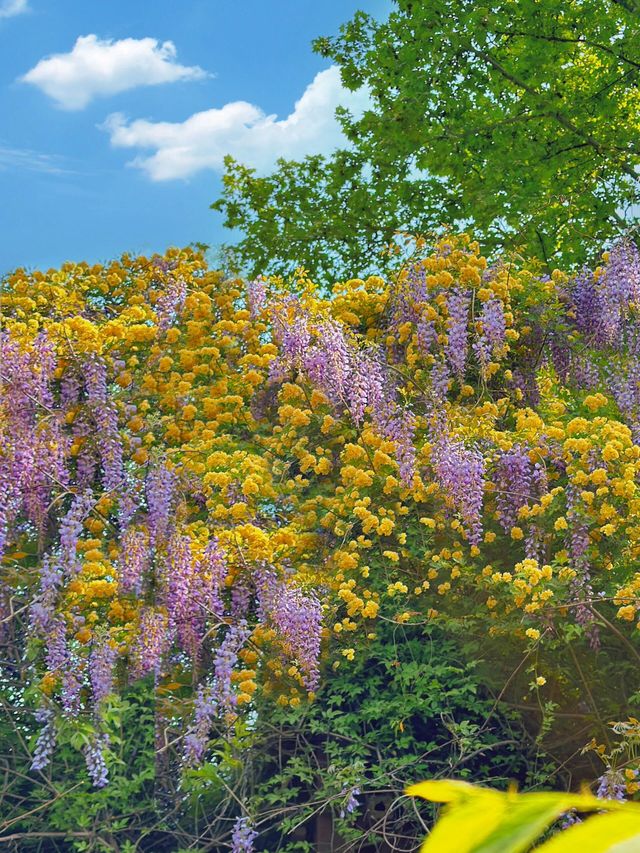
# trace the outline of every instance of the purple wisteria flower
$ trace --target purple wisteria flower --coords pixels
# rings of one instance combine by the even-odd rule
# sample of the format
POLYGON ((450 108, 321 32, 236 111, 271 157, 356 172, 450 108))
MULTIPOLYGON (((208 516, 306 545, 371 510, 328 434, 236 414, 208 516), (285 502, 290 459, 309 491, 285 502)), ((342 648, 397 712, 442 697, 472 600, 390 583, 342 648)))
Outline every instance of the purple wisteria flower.
POLYGON ((114 667, 117 656, 117 649, 112 645, 107 636, 103 636, 94 640, 89 659, 89 673, 93 696, 94 707, 97 712, 102 701, 113 692, 114 667))
POLYGON ((523 507, 527 506, 532 496, 533 482, 533 466, 530 460, 529 451, 525 446, 515 445, 510 450, 502 453, 496 464, 494 474, 494 482, 496 494, 496 503, 500 516, 500 523, 505 531, 509 532, 516 523, 519 510, 523 507))
POLYGON ((319 663, 322 629, 322 607, 317 597, 313 594, 305 593, 281 580, 272 569, 262 568, 258 574, 257 584, 260 619, 274 628, 292 656, 296 659, 303 673, 303 683, 308 690, 312 691, 317 688, 319 677, 319 663))
POLYGON ((432 451, 432 462, 436 479, 459 513, 465 525, 469 542, 473 545, 479 545, 482 535, 482 510, 484 491, 484 473, 485 465, 483 456, 477 449, 465 447, 461 442, 451 439, 445 432, 435 444, 432 451))
POLYGON ((31 765, 31 770, 41 770, 48 766, 56 744, 57 736, 54 714, 52 710, 48 708, 40 708, 35 713, 35 717, 38 722, 44 724, 38 737, 35 748, 31 765))
POLYGON ((494 297, 484 302, 478 316, 481 326, 481 330, 473 344, 473 349, 484 372, 493 355, 504 345, 506 328, 504 309, 502 301, 494 297))
POLYGON ((344 819, 346 815, 351 814, 358 808, 360 804, 357 798, 361 792, 359 787, 354 787, 350 788, 345 788, 341 793, 341 797, 343 797, 344 801, 339 813, 340 817, 344 819))
POLYGON ((469 291, 451 290, 447 298, 447 307, 449 316, 447 333, 448 339, 445 348, 446 355, 452 370, 459 380, 463 378, 465 370, 468 347, 468 335, 469 313, 471 298, 469 291))
POLYGON ((164 540, 169 532, 177 482, 177 477, 174 471, 168 468, 163 461, 160 461, 149 470, 146 480, 146 499, 148 511, 148 521, 151 543, 155 544, 157 540, 164 540))
POLYGON ((238 817, 233 828, 231 841, 232 847, 231 853, 253 853, 254 847, 254 841, 258 834, 253 828, 247 817, 238 817))
POLYGON ((83 750, 86 764, 89 775, 93 785, 98 788, 105 787, 108 783, 108 771, 105 758, 105 754, 109 743, 109 738, 107 734, 98 734, 90 741, 85 746, 83 750))

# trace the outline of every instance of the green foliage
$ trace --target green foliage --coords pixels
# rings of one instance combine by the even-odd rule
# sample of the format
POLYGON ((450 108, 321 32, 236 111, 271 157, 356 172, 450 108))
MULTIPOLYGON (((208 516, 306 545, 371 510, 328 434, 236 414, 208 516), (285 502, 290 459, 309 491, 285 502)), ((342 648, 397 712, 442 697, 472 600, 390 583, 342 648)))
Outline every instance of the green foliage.
POLYGON ((377 850, 385 838, 418 840, 433 814, 429 809, 419 816, 412 803, 402 797, 404 787, 417 776, 457 776, 506 787, 513 779, 524 785, 550 784, 550 767, 515 713, 509 714, 489 695, 477 673, 475 663, 462 654, 459 641, 437 629, 382 624, 376 640, 355 661, 328 674, 314 704, 303 708, 282 710, 259 726, 249 765, 254 788, 248 804, 260 828, 261 850, 314 851, 323 820, 331 822, 335 849, 357 840, 359 850, 377 850), (346 810, 350 792, 356 790, 357 807, 350 813, 346 810), (289 846, 277 846, 287 837, 289 846))
POLYGON ((1 762, 4 786, 0 796, 0 840, 7 844, 7 850, 88 851, 167 851, 175 849, 171 816, 158 802, 154 737, 154 710, 148 685, 142 683, 106 711, 110 740, 109 764, 110 785, 97 791, 88 779, 82 753, 83 733, 77 726, 61 727, 58 746, 50 767, 41 772, 30 771, 31 752, 38 727, 25 712, 23 723, 17 730, 8 713, 0 719, 1 762))
POLYGON ((445 223, 469 226, 489 249, 522 247, 556 265, 581 262, 608 240, 635 222, 638 187, 640 16, 637 3, 612 0, 502 0, 492 4, 451 0, 437 4, 396 0, 388 20, 379 22, 359 11, 335 38, 318 38, 314 49, 339 65, 345 85, 351 89, 368 86, 372 105, 361 118, 340 114, 352 150, 296 162, 281 161, 272 175, 264 178, 228 159, 223 194, 212 207, 225 213, 227 225, 245 232, 231 254, 237 264, 254 274, 267 272, 288 273, 300 264, 322 277, 360 274, 381 265, 374 255, 390 241, 395 229, 427 233, 445 223))
POLYGON ((511 791, 504 793, 454 780, 424 782, 410 787, 406 793, 449 805, 444 814, 424 843, 421 853, 447 853, 454 849, 459 853, 526 853, 534 842, 564 814, 573 810, 583 813, 605 812, 553 835, 550 840, 535 848, 543 853, 572 853, 578 849, 591 853, 610 853, 637 850, 640 844, 640 805, 599 799, 587 794, 543 793, 519 794, 511 791))
MULTIPOLYGON (((224 213, 226 226, 244 232, 245 237, 236 244, 226 246, 222 258, 227 268, 246 272, 253 276, 261 274, 291 274, 300 266, 313 271, 317 281, 328 283, 340 276, 389 271, 398 261, 384 251, 401 223, 414 222, 414 210, 427 211, 432 202, 424 186, 409 180, 404 181, 401 188, 397 176, 382 176, 378 171, 373 179, 370 166, 357 151, 337 151, 332 157, 310 156, 300 162, 279 160, 276 172, 268 176, 258 176, 255 171, 227 156, 222 195, 211 207, 224 213)), ((446 215, 437 202, 431 215, 434 221, 443 221, 446 215)))

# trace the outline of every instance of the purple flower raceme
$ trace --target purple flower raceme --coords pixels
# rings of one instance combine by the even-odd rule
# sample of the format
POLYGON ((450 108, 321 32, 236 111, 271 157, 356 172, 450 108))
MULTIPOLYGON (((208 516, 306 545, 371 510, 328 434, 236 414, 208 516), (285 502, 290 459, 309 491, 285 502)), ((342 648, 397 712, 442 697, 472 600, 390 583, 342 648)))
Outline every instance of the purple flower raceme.
POLYGON ((610 252, 602 273, 595 283, 602 305, 602 326, 607 342, 615 346, 622 343, 621 336, 625 318, 629 311, 630 304, 640 302, 640 255, 634 243, 629 239, 623 239, 614 245, 610 252))
POLYGON ((116 406, 109 396, 106 363, 102 357, 93 354, 85 359, 83 367, 86 396, 94 427, 91 431, 102 464, 104 488, 108 491, 116 490, 122 485, 124 477, 123 450, 118 427, 118 415, 116 406))
POLYGON ((444 360, 437 360, 433 365, 431 372, 431 390, 435 404, 441 404, 446 400, 451 376, 449 367, 444 360))
POLYGON ((63 574, 59 561, 48 555, 44 555, 40 571, 40 596, 32 603, 30 612, 32 628, 39 634, 44 634, 51 624, 54 618, 55 606, 59 590, 63 581, 63 574))
POLYGON ((85 761, 90 778, 94 787, 100 788, 105 787, 108 783, 108 772, 105 758, 105 754, 109 743, 109 738, 107 734, 98 734, 84 746, 85 761))
POLYGON ((242 579, 238 579, 232 587, 230 597, 230 615, 237 620, 247 618, 252 601, 252 590, 246 582, 242 579))
POLYGON ((366 408, 370 407, 373 413, 381 414, 387 404, 388 393, 387 382, 382 361, 382 355, 379 349, 370 347, 359 351, 353 359, 352 372, 347 391, 348 406, 351 417, 356 425, 360 426, 363 422, 366 408))
POLYGON ((38 771, 44 769, 49 763, 56 745, 57 737, 54 714, 52 710, 48 708, 40 708, 35 713, 35 717, 38 722, 44 724, 39 734, 34 751, 31 765, 31 769, 38 771))
MULTIPOLYGON (((193 555, 190 537, 174 535, 168 543, 166 563, 162 581, 164 602, 169 616, 170 630, 175 629, 179 643, 183 650, 193 657, 197 657, 205 630, 206 618, 211 615, 221 617, 223 612, 221 596, 222 587, 227 571, 227 567, 216 541, 212 540, 206 547, 202 560, 193 555)), ((248 610, 250 593, 248 589, 244 593, 242 605, 237 601, 232 609, 237 616, 244 616, 248 610)), ((243 586, 237 583, 231 591, 242 595, 243 586)))
POLYGON ((623 774, 619 771, 609 768, 598 779, 598 787, 595 795, 600 799, 607 799, 621 801, 626 801, 626 785, 623 774))
POLYGON ((422 316, 419 317, 416 327, 416 339, 418 347, 422 355, 427 355, 431 350, 433 345, 437 339, 437 333, 433 321, 422 316))
POLYGON ((68 664, 68 668, 62 675, 62 681, 60 691, 62 706, 66 716, 73 718, 77 717, 81 709, 81 699, 83 668, 80 661, 75 657, 71 656, 68 664))
POLYGON ((397 406, 390 409, 386 414, 374 412, 373 419, 383 435, 395 443, 396 449, 395 453, 401 479, 405 485, 411 485, 416 468, 416 453, 414 439, 416 418, 409 409, 401 409, 397 406))
POLYGON ((395 386, 390 380, 382 349, 372 346, 359 347, 355 339, 348 337, 342 325, 334 319, 323 320, 314 326, 306 314, 297 313, 289 326, 285 327, 282 320, 282 311, 274 313, 275 335, 281 346, 280 355, 270 365, 270 377, 272 382, 282 381, 293 369, 301 371, 314 386, 324 393, 335 408, 347 410, 357 427, 362 424, 366 410, 369 409, 373 423, 383 436, 396 443, 396 456, 402 478, 405 483, 411 483, 415 469, 415 451, 413 446, 414 418, 412 414, 398 405, 395 386))
POLYGON ((595 390, 599 387, 601 383, 599 370, 596 364, 585 354, 572 354, 570 364, 570 380, 576 387, 591 391, 595 390))
POLYGON ((516 523, 519 510, 523 507, 527 506, 532 496, 533 485, 532 481, 533 473, 533 466, 530 460, 528 448, 521 445, 515 445, 511 449, 502 453, 496 464, 494 473, 495 481, 496 503, 500 516, 500 523, 505 531, 509 532, 516 523))
POLYGON ((428 292, 426 282, 426 269, 420 264, 415 264, 408 269, 406 276, 399 281, 391 296, 390 314, 391 318, 389 329, 390 334, 397 336, 399 328, 407 322, 419 324, 422 316, 422 308, 428 301, 428 292))
POLYGON ((568 337, 564 330, 550 335, 547 345, 550 358, 550 362, 553 366, 559 379, 563 384, 567 384, 572 374, 572 367, 574 363, 574 356, 572 352, 568 337))
POLYGON ((114 668, 118 653, 116 649, 107 636, 103 636, 96 639, 91 650, 89 661, 89 673, 93 697, 94 708, 98 711, 103 700, 113 692, 114 668))
POLYGON ((251 631, 246 622, 243 620, 230 626, 215 654, 213 678, 210 683, 199 685, 195 699, 193 719, 184 741, 183 758, 185 764, 192 765, 200 763, 204 757, 212 725, 215 720, 233 712, 236 704, 236 695, 232 687, 232 673, 238 659, 238 654, 250 635, 251 631))
POLYGON ((228 565, 217 538, 213 537, 206 545, 204 551, 199 572, 200 586, 199 594, 203 609, 207 615, 212 615, 221 618, 224 611, 224 605, 222 597, 225 582, 228 572, 228 565))
POLYGON ((118 492, 125 483, 123 456, 123 449, 118 427, 118 416, 115 404, 110 400, 102 406, 94 415, 98 432, 97 437, 99 444, 99 452, 102 464, 104 489, 109 492, 118 492))
POLYGON ((168 631, 168 620, 166 614, 151 607, 144 607, 141 613, 136 640, 131 651, 133 663, 132 674, 134 678, 143 677, 152 671, 157 677, 161 670, 164 655, 168 650, 171 640, 168 631))
POLYGON ((326 320, 316 328, 316 342, 307 348, 303 356, 302 363, 304 371, 312 383, 323 392, 335 406, 346 406, 353 373, 353 365, 354 351, 347 339, 341 324, 334 320, 326 320))
POLYGON ((92 405, 98 405, 107 401, 108 397, 107 368, 104 360, 96 354, 91 354, 84 361, 83 368, 84 384, 87 401, 92 405))
POLYGON ((66 576, 77 574, 80 569, 80 565, 77 555, 77 548, 78 540, 83 530, 84 521, 95 507, 96 502, 91 491, 87 490, 74 496, 71 507, 62 520, 60 526, 60 564, 63 571, 66 576))
POLYGON ((584 268, 573 280, 568 291, 568 297, 573 324, 587 339, 590 345, 602 346, 606 338, 605 325, 605 308, 601 290, 597 287, 592 272, 584 268))
POLYGON ((172 276, 166 288, 155 304, 155 308, 159 331, 164 332, 176 321, 184 306, 187 294, 187 289, 186 282, 182 279, 174 279, 172 276))
POLYGON ((174 625, 188 621, 192 606, 191 595, 195 563, 191 551, 190 540, 188 536, 174 534, 168 542, 166 563, 161 576, 163 602, 168 612, 170 623, 174 625))
POLYGON ((146 575, 150 565, 150 557, 148 547, 148 536, 144 531, 131 528, 124 533, 121 544, 121 554, 119 560, 119 585, 123 592, 139 595, 143 588, 146 575))
POLYGON ((483 373, 491 360, 505 344, 506 327, 503 302, 499 299, 493 297, 483 303, 478 318, 481 326, 481 330, 473 344, 473 348, 483 373))
POLYGON ((569 524, 568 534, 569 544, 569 551, 573 568, 584 572, 588 566, 587 552, 590 542, 588 523, 581 508, 581 501, 577 489, 574 485, 570 484, 566 487, 567 509, 566 513, 569 524))
POLYGON ((319 677, 319 663, 322 629, 322 606, 315 595, 306 593, 278 578, 274 570, 263 567, 257 574, 257 585, 259 608, 259 616, 262 621, 273 626, 287 650, 297 662, 303 674, 303 682, 307 690, 313 691, 317 688, 319 677))
POLYGON ((357 798, 361 792, 359 787, 353 787, 348 789, 346 788, 341 792, 341 796, 345 799, 339 813, 340 817, 344 819, 347 814, 351 814, 358 808, 360 804, 357 798))
POLYGON ((194 712, 191 726, 184 739, 183 760, 188 767, 201 763, 205 753, 209 738, 209 733, 218 713, 217 703, 212 686, 200 684, 198 687, 194 704, 194 712))
POLYGON ((169 533, 172 511, 175 500, 175 494, 177 483, 177 477, 174 471, 168 468, 164 461, 160 460, 148 471, 146 482, 146 499, 148 511, 148 522, 151 544, 155 545, 158 541, 164 540, 169 533))
POLYGON ((69 482, 64 457, 68 442, 62 430, 59 414, 54 408, 55 402, 52 387, 56 365, 54 346, 45 333, 38 335, 29 349, 7 332, 0 332, 0 404, 3 412, 0 424, 0 560, 10 540, 16 520, 22 512, 43 533, 47 520, 47 510, 55 485, 66 487, 69 482), (48 417, 43 419, 43 409, 48 417))
POLYGON ((449 291, 447 298, 447 307, 449 316, 447 333, 448 339, 444 349, 449 363, 454 374, 461 381, 465 372, 468 347, 468 336, 469 310, 471 302, 470 292, 456 289, 449 291))
POLYGON ((238 659, 238 654, 251 634, 251 630, 244 619, 230 626, 221 644, 215 653, 214 662, 213 697, 218 708, 225 712, 233 711, 237 700, 232 685, 231 676, 238 659))
POLYGON ((297 296, 288 296, 281 304, 274 308, 271 314, 274 338, 279 345, 280 353, 269 365, 269 377, 271 382, 282 382, 292 370, 300 370, 302 366, 302 361, 311 344, 312 336, 308 314, 301 306, 297 296))
POLYGON ((616 370, 612 370, 608 378, 609 389, 617 405, 632 431, 635 444, 640 438, 640 356, 632 352, 616 370))
POLYGON ((446 496, 460 515, 465 526, 468 540, 473 545, 479 545, 482 535, 482 509, 484 493, 484 460, 482 454, 476 448, 466 448, 462 442, 450 438, 445 432, 436 441, 432 449, 432 463, 436 479, 446 496))
POLYGON ((231 853, 253 853, 254 849, 254 841, 258 834, 253 828, 247 817, 238 817, 233 827, 231 842, 232 846, 231 853))
POLYGON ((60 404, 62 409, 67 411, 76 406, 79 401, 82 388, 82 383, 79 372, 73 366, 69 365, 65 371, 60 382, 60 404))
POLYGON ((80 445, 76 460, 76 478, 77 486, 82 489, 92 488, 99 462, 99 457, 92 437, 94 432, 93 424, 85 411, 81 410, 80 414, 75 419, 72 426, 72 436, 80 445))
POLYGON ((45 647, 46 651, 45 658, 48 670, 53 672, 60 670, 64 670, 68 662, 68 652, 66 638, 66 630, 64 622, 61 617, 57 617, 52 620, 45 641, 45 647))
POLYGON ((267 305, 267 279, 263 276, 259 276, 247 284, 247 301, 248 307, 252 320, 257 320, 267 305))

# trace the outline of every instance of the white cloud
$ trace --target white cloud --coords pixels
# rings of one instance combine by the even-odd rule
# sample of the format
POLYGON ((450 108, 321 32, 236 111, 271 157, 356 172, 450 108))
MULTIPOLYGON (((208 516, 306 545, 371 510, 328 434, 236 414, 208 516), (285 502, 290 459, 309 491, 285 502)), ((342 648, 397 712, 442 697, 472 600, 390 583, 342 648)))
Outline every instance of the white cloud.
POLYGON ((13 17, 19 15, 28 11, 28 5, 27 0, 0 0, 0 19, 13 17))
POLYGON ((36 86, 53 99, 64 109, 72 110, 83 109, 93 98, 114 94, 140 86, 201 79, 209 75, 198 66, 183 66, 176 62, 176 48, 170 40, 160 43, 154 38, 135 39, 129 38, 116 41, 99 39, 95 34, 78 37, 72 50, 68 53, 52 55, 41 60, 20 79, 36 86))
POLYGON ((337 106, 342 105, 359 114, 369 104, 369 97, 365 89, 352 93, 342 87, 338 68, 334 66, 317 74, 295 105, 293 112, 280 121, 276 115, 267 115, 256 106, 244 101, 231 102, 220 108, 215 108, 193 114, 183 122, 158 122, 147 120, 128 121, 119 113, 110 115, 102 127, 109 132, 112 145, 127 148, 150 149, 153 153, 136 157, 130 164, 142 169, 155 181, 187 178, 204 169, 223 170, 223 157, 229 153, 242 162, 261 171, 270 168, 278 157, 298 159, 307 155, 331 151, 345 141, 334 115, 337 106))

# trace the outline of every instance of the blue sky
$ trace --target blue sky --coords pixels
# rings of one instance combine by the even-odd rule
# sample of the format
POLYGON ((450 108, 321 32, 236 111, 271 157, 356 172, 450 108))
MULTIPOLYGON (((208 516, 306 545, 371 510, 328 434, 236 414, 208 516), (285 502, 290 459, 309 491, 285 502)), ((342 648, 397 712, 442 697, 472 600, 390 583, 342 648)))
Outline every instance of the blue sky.
POLYGON ((148 253, 198 240, 214 246, 229 238, 220 215, 208 209, 219 193, 222 155, 228 152, 265 172, 278 155, 294 157, 334 148, 340 138, 332 117, 336 102, 361 109, 366 96, 343 93, 335 70, 310 50, 313 37, 332 34, 359 8, 378 16, 387 12, 389 0, 172 0, 0 0, 0 181, 1 209, 0 274, 18 266, 48 268, 69 260, 104 261, 125 251, 148 253))

